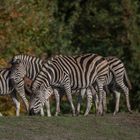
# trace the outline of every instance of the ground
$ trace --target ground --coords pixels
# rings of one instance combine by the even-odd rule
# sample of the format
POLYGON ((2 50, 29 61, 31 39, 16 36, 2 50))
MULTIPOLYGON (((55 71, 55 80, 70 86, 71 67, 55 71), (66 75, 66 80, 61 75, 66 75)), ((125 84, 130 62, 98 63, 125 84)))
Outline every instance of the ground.
POLYGON ((83 116, 73 117, 71 115, 67 115, 56 117, 50 117, 52 118, 38 116, 30 117, 31 116, 9 117, 0 117, 0 140, 140 140, 140 113, 135 113, 131 114, 127 113, 120 113, 115 116, 115 117, 110 113, 103 116, 98 117, 92 114, 86 117, 83 116))

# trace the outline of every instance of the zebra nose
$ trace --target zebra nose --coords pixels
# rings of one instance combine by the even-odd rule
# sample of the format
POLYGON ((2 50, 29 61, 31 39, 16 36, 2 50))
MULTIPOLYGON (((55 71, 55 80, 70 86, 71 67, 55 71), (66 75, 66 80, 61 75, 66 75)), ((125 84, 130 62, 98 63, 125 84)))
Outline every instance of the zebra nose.
POLYGON ((29 112, 29 114, 30 116, 35 115, 34 109, 32 107, 29 112))

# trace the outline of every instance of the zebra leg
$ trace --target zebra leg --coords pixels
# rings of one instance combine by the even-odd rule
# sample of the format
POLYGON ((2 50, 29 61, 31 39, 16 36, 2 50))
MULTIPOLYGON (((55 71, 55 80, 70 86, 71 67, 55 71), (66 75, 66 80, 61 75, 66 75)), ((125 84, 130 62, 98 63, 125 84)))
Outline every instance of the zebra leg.
POLYGON ((15 87, 16 91, 18 92, 24 103, 25 107, 28 113, 29 109, 29 104, 27 99, 25 95, 24 83, 23 79, 22 81, 18 82, 18 87, 15 87))
POLYGON ((97 83, 99 91, 99 105, 97 111, 97 115, 103 115, 103 95, 104 93, 103 86, 102 82, 101 82, 97 80, 97 83))
POLYGON ((129 89, 125 86, 124 85, 123 90, 125 94, 127 107, 129 112, 132 113, 131 107, 130 104, 129 93, 129 89))
POLYGON ((40 111, 41 116, 44 116, 44 113, 43 106, 40 111))
POLYGON ((78 93, 78 97, 77 110, 77 115, 79 115, 80 111, 81 104, 82 100, 84 97, 86 90, 87 89, 81 89, 79 95, 78 93))
POLYGON ((91 89, 94 103, 95 103, 95 110, 97 111, 99 104, 99 98, 97 93, 94 87, 92 85, 91 89))
POLYGON ((75 109, 72 98, 71 92, 71 88, 69 87, 65 88, 65 89, 67 97, 72 109, 72 115, 75 116, 75 109))
POLYGON ((125 94, 127 107, 129 112, 132 113, 131 106, 130 105, 129 94, 129 90, 127 86, 126 86, 122 80, 121 83, 118 79, 117 83, 123 91, 124 93, 125 94))
POLYGON ((97 111, 99 104, 99 98, 97 93, 93 95, 93 99, 95 103, 95 110, 97 111))
POLYGON ((12 93, 11 96, 14 103, 16 107, 16 116, 19 116, 20 112, 20 102, 18 100, 16 93, 12 93))
POLYGON ((107 112, 107 98, 106 100, 107 96, 107 92, 109 95, 110 91, 108 85, 105 85, 104 88, 104 95, 103 100, 104 104, 103 102, 104 106, 104 111, 107 112))
POLYGON ((67 94, 68 102, 69 100, 72 110, 72 115, 75 116, 75 109, 72 99, 71 93, 69 94, 67 94))
POLYGON ((54 89, 54 93, 56 101, 56 109, 55 116, 59 116, 58 115, 60 112, 60 96, 57 89, 54 89))
POLYGON ((92 94, 91 89, 88 88, 87 91, 87 104, 86 111, 84 115, 85 116, 87 116, 88 115, 92 105, 92 94))
POLYGON ((104 113, 106 113, 107 109, 106 96, 106 92, 104 90, 103 99, 103 105, 104 113))
POLYGON ((50 106, 50 104, 49 99, 46 99, 45 102, 45 106, 47 110, 47 116, 50 117, 51 117, 50 106))
POLYGON ((120 96, 120 92, 119 92, 115 90, 112 91, 115 93, 115 98, 116 102, 115 105, 115 110, 113 114, 114 115, 116 115, 118 113, 119 109, 120 96))
POLYGON ((94 99, 95 97, 94 101, 95 99, 95 105, 96 111, 99 105, 99 99, 98 94, 95 94, 94 99))

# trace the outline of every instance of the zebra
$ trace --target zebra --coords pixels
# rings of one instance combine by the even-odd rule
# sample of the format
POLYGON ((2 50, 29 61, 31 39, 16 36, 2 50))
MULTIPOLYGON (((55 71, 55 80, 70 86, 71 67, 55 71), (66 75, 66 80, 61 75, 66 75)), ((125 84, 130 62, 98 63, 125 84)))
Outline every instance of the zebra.
MULTIPOLYGON (((20 112, 20 103, 18 98, 17 93, 14 87, 13 83, 10 78, 11 70, 12 72, 12 67, 8 68, 4 68, 0 69, 0 95, 2 96, 6 95, 10 95, 11 96, 14 103, 16 107, 16 116, 19 116, 20 112)), ((23 80, 25 81, 25 88, 27 89, 26 92, 26 93, 30 94, 30 90, 29 90, 27 81, 23 80)), ((23 99, 21 95, 22 101, 23 99)))
MULTIPOLYGON (((116 100, 117 101, 116 103, 116 106, 119 106, 117 104, 118 101, 116 100)), ((91 95, 90 95, 90 98, 87 98, 91 100, 91 95)), ((106 83, 111 83, 106 80, 107 82, 106 83)), ((83 89, 84 93, 86 89, 83 89)), ((94 90, 93 94, 96 91, 94 90)), ((112 58, 112 57, 108 57, 108 58, 112 58)), ((115 95, 119 95, 119 93, 115 95)), ((96 103, 96 107, 97 107, 97 103, 96 103)), ((110 77, 111 77, 111 74, 110 74, 110 77)), ((60 110, 60 109, 57 109, 57 110, 60 110)), ((116 90, 115 92, 117 92, 116 90)), ((118 100, 119 98, 117 98, 118 100)), ((79 110, 78 108, 77 110, 79 110)), ((85 114, 87 114, 86 112, 85 114)), ((89 112, 89 109, 88 109, 89 112)), ((117 59, 117 58, 116 59, 117 59)), ((23 70, 23 69, 22 69, 23 70)), ((109 79, 109 78, 108 78, 109 79)), ((111 81, 111 80, 110 80, 111 81)), ((93 89, 92 90, 93 90, 93 89)), ((56 91, 57 92, 57 91, 56 91)), ((95 94, 94 95, 95 95, 95 94)), ((96 97, 97 98, 97 97, 96 97)), ((58 106, 58 105, 57 105, 58 106)), ((58 108, 58 107, 57 108, 58 108)), ((79 112, 79 111, 78 111, 79 112)), ((86 111, 87 112, 87 111, 86 111)), ((116 111, 117 112, 117 111, 116 111)), ((130 111, 131 112, 131 111, 130 111)), ((115 113, 114 114, 115 114, 115 113)))
MULTIPOLYGON (((56 103, 56 111, 55 116, 59 116, 58 115, 60 112, 60 97, 61 99, 64 94, 65 96, 65 92, 64 89, 60 88, 53 88, 53 95, 55 95, 56 103)), ((82 101, 81 96, 83 99, 83 97, 85 94, 86 93, 88 99, 90 100, 92 100, 92 95, 94 94, 90 92, 92 91, 88 88, 87 89, 85 88, 86 89, 76 90, 72 90, 72 94, 79 93, 78 96, 78 103, 80 102, 81 104, 81 99, 82 101)), ((24 82, 25 82, 29 92, 31 93, 31 91, 32 93, 31 88, 33 81, 27 77, 24 77, 24 82)), ((90 102, 88 101, 86 110, 84 116, 88 115, 88 113, 90 109, 91 105, 91 101, 90 102)), ((80 107, 78 106, 79 104, 77 104, 77 115, 79 115, 80 107)), ((95 100, 96 107, 97 109, 97 105, 96 102, 98 102, 98 100, 95 100)), ((47 109, 49 109, 48 107, 47 109)))
MULTIPOLYGON (((129 99, 129 89, 132 89, 132 86, 128 77, 127 74, 125 67, 122 61, 118 58, 114 56, 109 56, 105 58, 108 61, 110 69, 111 69, 109 73, 106 75, 105 82, 105 87, 104 92, 105 92, 104 96, 110 89, 115 95, 116 101, 115 105, 115 109, 113 115, 117 115, 116 114, 119 110, 120 93, 118 90, 121 89, 124 93, 125 94, 127 107, 129 112, 132 113, 132 112, 129 99), (107 90, 108 88, 109 90, 107 90)), ((98 87, 97 89, 96 85, 92 85, 94 86, 91 86, 91 93, 87 93, 90 94, 89 98, 86 98, 89 100, 87 101, 89 106, 88 111, 89 111, 91 106, 91 100, 92 102, 91 94, 96 98, 95 101, 95 105, 97 108, 98 100, 98 95, 97 97, 98 87)), ((80 108, 79 110, 82 98, 81 96, 79 103, 78 101, 78 114, 80 110, 80 108)), ((106 105, 106 96, 105 96, 104 97, 104 102, 106 105)), ((82 95, 83 97, 86 91, 85 92, 84 90, 82 95)), ((87 112, 86 116, 89 113, 89 112, 87 112)))
POLYGON ((16 116, 19 116, 20 108, 20 103, 17 97, 17 95, 14 89, 14 88, 11 83, 9 75, 10 75, 10 73, 11 69, 9 68, 2 68, 4 69, 0 69, 0 95, 3 96, 7 95, 11 95, 13 101, 16 107, 16 116))
MULTIPOLYGON (((43 66, 43 62, 40 58, 32 57, 34 56, 22 55, 17 55, 15 56, 14 56, 11 62, 13 66, 12 68, 11 77, 12 80, 14 84, 17 91, 21 94, 23 99, 26 101, 25 103, 27 104, 27 101, 25 97, 24 84, 25 82, 29 83, 30 80, 30 82, 35 79, 30 77, 33 75, 34 75, 34 78, 36 74, 41 68, 42 64, 43 66), (31 67, 34 67, 35 64, 35 68, 34 69, 31 67), (40 67, 37 69, 36 71, 36 67, 40 67), (32 74, 30 73, 35 73, 35 74, 30 75, 32 74), (31 63, 32 66, 30 66, 31 63), (27 80, 22 80, 25 79, 27 80), (36 60, 37 58, 37 62, 36 60), (30 72, 29 70, 30 68, 30 72)), ((56 111, 55 116, 57 116, 60 111, 60 107, 58 89, 54 88, 53 89, 55 95, 56 101, 56 111)), ((52 116, 51 115, 48 103, 45 104, 47 104, 46 107, 48 104, 47 111, 48 116, 52 116)), ((44 115, 43 111, 42 109, 41 113, 42 117, 44 115)), ((87 107, 86 113, 87 111, 88 110, 89 110, 87 107)), ((29 85, 31 86, 31 82, 29 85)), ((73 93, 75 92, 74 90, 73 93)), ((31 90, 30 91, 31 93, 31 90)), ((82 90, 81 91, 82 93, 82 90)))
MULTIPOLYGON (((28 111, 29 105, 28 100, 26 98, 25 94, 25 90, 26 88, 30 93, 32 92, 30 88, 32 82, 38 74, 42 68, 43 65, 45 60, 43 60, 37 57, 23 54, 21 54, 13 57, 11 61, 12 66, 11 75, 10 73, 10 78, 16 90, 21 96, 22 97, 24 102, 26 106, 27 111, 28 111), (28 87, 27 85, 25 89, 25 82, 26 83, 28 83, 28 87)), ((47 112, 48 116, 52 116, 51 115, 49 107, 49 102, 47 99, 45 105, 46 103, 47 112)), ((56 89, 54 89, 54 94, 57 100, 59 95, 56 89)), ((57 103, 56 108, 56 116, 58 115, 60 108, 59 110, 59 106, 57 103)), ((42 107, 41 111, 41 115, 44 116, 44 112, 42 107)))
POLYGON ((10 79, 12 82, 14 86, 16 91, 19 93, 23 100, 27 111, 28 113, 29 108, 29 104, 27 99, 25 95, 25 85, 24 78, 25 76, 29 78, 30 79, 34 80, 36 75, 37 75, 42 67, 43 63, 44 62, 40 59, 36 57, 32 56, 32 57, 27 55, 21 54, 19 55, 17 55, 12 58, 11 62, 12 66, 11 70, 10 79), (16 73, 16 77, 14 72, 15 70, 15 68, 17 72, 18 70, 18 73, 16 73), (20 63, 22 60, 22 64, 20 63))
POLYGON ((84 89, 90 87, 96 80, 99 90, 99 102, 98 113, 102 114, 103 113, 102 108, 102 100, 103 88, 104 80, 106 75, 109 71, 109 68, 107 60, 103 58, 103 57, 96 54, 86 54, 74 57, 70 56, 63 56, 61 55, 54 57, 46 63, 45 62, 40 72, 36 77, 32 85, 33 96, 32 96, 30 104, 30 114, 34 114, 38 113, 40 109, 44 104, 45 100, 49 98, 53 93, 52 92, 52 88, 55 87, 63 87, 65 90, 66 94, 71 106, 73 116, 75 116, 75 108, 73 104, 71 93, 71 90, 82 89, 84 89))

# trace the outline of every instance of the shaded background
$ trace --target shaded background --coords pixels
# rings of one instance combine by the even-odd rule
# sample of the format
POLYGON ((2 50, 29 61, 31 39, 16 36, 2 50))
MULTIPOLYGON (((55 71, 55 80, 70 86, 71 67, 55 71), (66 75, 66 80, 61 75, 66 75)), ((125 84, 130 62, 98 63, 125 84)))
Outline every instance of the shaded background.
MULTIPOLYGON (((45 57, 49 57, 56 54, 65 54, 70 55, 86 53, 97 53, 104 56, 114 55, 121 59, 125 64, 128 74, 134 88, 130 92, 130 97, 133 110, 140 111, 140 65, 140 4, 139 0, 0 0, 0 68, 8 67, 7 63, 14 55, 22 53, 29 54, 37 56, 41 58, 45 57)), ((11 101, 10 97, 0 97, 0 111, 7 115, 13 115, 15 110, 12 102, 11 101)), ((125 101, 124 95, 122 95, 121 106, 121 110, 126 110, 125 101)), ((113 108, 113 104, 111 96, 109 99, 108 109, 110 112, 113 108)), ((22 108, 24 113, 23 106, 22 108)), ((63 107, 65 111, 65 107, 63 107)))

